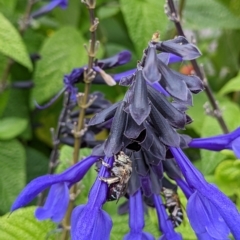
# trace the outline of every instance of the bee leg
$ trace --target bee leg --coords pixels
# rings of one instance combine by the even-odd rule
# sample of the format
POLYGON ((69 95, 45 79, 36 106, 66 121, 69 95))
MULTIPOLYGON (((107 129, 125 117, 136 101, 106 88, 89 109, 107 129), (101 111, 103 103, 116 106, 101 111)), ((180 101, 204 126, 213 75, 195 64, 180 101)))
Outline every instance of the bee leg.
POLYGON ((111 168, 111 165, 110 165, 104 161, 102 159, 102 165, 107 168, 111 168))
POLYGON ((109 185, 114 183, 119 182, 119 178, 117 177, 113 177, 107 178, 99 176, 98 179, 109 184, 109 185))

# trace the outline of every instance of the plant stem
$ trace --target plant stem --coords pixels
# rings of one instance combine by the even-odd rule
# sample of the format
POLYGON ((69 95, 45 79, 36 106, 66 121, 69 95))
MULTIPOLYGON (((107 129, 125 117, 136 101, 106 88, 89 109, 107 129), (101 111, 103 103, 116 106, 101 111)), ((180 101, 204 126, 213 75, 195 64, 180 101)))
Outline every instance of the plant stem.
MULTIPOLYGON (((196 60, 191 60, 192 65, 196 74, 203 82, 205 87, 205 91, 208 98, 213 109, 213 114, 214 116, 217 120, 221 128, 224 133, 228 133, 229 131, 227 126, 223 118, 221 110, 220 110, 217 102, 209 85, 207 79, 204 75, 204 74, 201 70, 196 60)), ((168 5, 170 10, 170 18, 174 23, 177 30, 178 34, 185 37, 181 23, 178 14, 174 5, 173 0, 167 0, 168 5)))
MULTIPOLYGON (((95 7, 95 1, 88 0, 88 1, 83 2, 87 5, 89 13, 91 26, 89 32, 90 30, 90 45, 88 50, 87 48, 88 56, 88 66, 84 73, 84 79, 85 85, 83 94, 78 94, 77 99, 78 97, 78 103, 80 110, 79 114, 78 121, 74 130, 74 134, 75 140, 74 139, 73 161, 73 165, 77 163, 79 158, 80 158, 79 153, 79 149, 81 145, 82 136, 86 130, 84 125, 85 115, 86 108, 90 106, 95 99, 89 99, 89 95, 90 91, 91 83, 95 76, 95 72, 92 69, 94 61, 96 50, 96 32, 98 21, 95 17, 94 11, 95 7)), ((70 200, 67 212, 63 221, 63 232, 61 238, 63 240, 67 240, 69 235, 70 224, 70 220, 72 212, 74 208, 74 203, 77 193, 77 186, 75 183, 70 190, 70 200)))

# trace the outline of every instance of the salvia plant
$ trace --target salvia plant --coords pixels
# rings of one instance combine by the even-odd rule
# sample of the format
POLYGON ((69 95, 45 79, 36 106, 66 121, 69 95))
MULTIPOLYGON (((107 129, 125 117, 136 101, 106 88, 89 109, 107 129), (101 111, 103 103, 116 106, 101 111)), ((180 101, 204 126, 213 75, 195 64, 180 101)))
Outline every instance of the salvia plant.
MULTIPOLYGON (((13 0, 6 3, 0 0, 2 26, 0 30, 0 53, 6 55, 1 66, 2 73, 0 85, 1 101, 0 151, 2 156, 1 213, 7 213, 0 220, 0 240, 22 239, 101 240, 114 239, 137 240, 175 240, 186 239, 215 240, 240 239, 239 188, 239 160, 240 156, 239 97, 239 75, 231 80, 219 91, 221 96, 228 94, 234 100, 230 103, 226 99, 216 98, 204 72, 204 66, 199 64, 197 59, 202 55, 194 40, 186 37, 181 22, 185 8, 188 15, 201 6, 205 7, 211 28, 217 20, 223 29, 227 26, 217 17, 211 19, 214 7, 222 12, 234 29, 238 29, 236 22, 240 20, 229 12, 240 13, 236 10, 213 1, 198 3, 171 0, 142 2, 137 0, 105 1, 87 0, 77 1, 58 0, 42 1, 30 0, 19 3, 13 0), (107 41, 108 31, 114 31, 109 38, 114 39, 115 15, 122 25, 123 18, 130 32, 125 31, 127 42, 132 41, 134 46, 124 47, 104 46, 111 54, 104 54, 97 36, 100 29, 102 41, 107 41), (162 38, 161 31, 166 31, 167 19, 173 22, 175 27, 167 31, 175 33, 162 38), (198 96, 203 96, 205 113, 194 106, 198 96), (22 184, 24 168, 24 156, 27 156, 27 184, 22 184), (43 36, 48 37, 39 53, 39 48, 43 36), (90 39, 88 44, 80 45, 87 35, 90 39), (103 30, 95 9, 99 16, 103 16, 103 30), (206 124, 209 134, 201 134, 206 124), (80 21, 82 36, 76 29, 80 21), (53 33, 62 24, 69 25, 53 33), (35 208, 26 206, 34 200, 35 208), (162 26, 165 30, 158 29, 162 26)), ((233 59, 239 61, 240 48, 238 47, 233 59)), ((198 22, 205 29, 204 21, 208 23, 204 16, 198 22)), ((209 34, 215 36, 216 31, 210 30, 209 34)))

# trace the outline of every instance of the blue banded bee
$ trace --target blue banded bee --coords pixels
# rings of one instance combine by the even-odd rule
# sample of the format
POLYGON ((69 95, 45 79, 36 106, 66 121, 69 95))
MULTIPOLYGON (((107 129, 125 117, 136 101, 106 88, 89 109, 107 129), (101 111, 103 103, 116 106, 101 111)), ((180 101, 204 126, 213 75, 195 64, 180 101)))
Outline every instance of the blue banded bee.
POLYGON ((170 218, 173 224, 174 228, 178 227, 183 221, 183 212, 181 207, 181 203, 177 194, 174 190, 165 188, 163 187, 162 189, 163 195, 165 199, 165 207, 167 208, 170 215, 170 218))
MULTIPOLYGON (((128 183, 131 176, 132 170, 132 162, 128 156, 122 151, 119 152, 119 153, 114 156, 114 161, 113 166, 111 170, 111 176, 108 178, 103 177, 99 177, 100 180, 106 182, 109 186, 107 197, 107 200, 110 201, 118 200, 123 196, 126 194, 128 183)), ((103 165, 108 168, 110 168, 110 166, 104 162, 102 160, 102 165, 103 165)))

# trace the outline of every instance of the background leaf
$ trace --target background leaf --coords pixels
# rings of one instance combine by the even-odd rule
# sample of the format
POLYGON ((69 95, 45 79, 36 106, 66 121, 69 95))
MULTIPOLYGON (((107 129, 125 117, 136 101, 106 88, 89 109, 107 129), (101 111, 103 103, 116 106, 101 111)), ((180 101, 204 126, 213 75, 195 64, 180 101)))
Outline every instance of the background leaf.
POLYGON ((15 137, 22 133, 26 128, 28 123, 28 120, 26 119, 14 117, 7 117, 9 118, 4 118, 0 120, 0 140, 7 140, 15 137))
POLYGON ((121 7, 127 26, 130 37, 134 44, 139 58, 141 58, 143 50, 147 47, 148 42, 151 40, 152 36, 156 31, 160 31, 160 36, 164 35, 167 26, 168 20, 164 12, 164 6, 165 0, 144 0, 146 1, 138 0, 120 0, 121 7))
MULTIPOLYGON (((231 102, 230 102, 225 99, 225 101, 220 101, 220 105, 223 111, 223 117, 229 127, 230 132, 231 131, 235 129, 239 126, 240 118, 240 111, 239 107, 235 104, 231 102)), ((213 172, 217 165, 226 158, 225 155, 222 154, 218 152, 211 151, 205 150, 201 150, 202 167, 201 169, 204 174, 208 174, 213 172)), ((204 137, 217 135, 222 134, 222 131, 216 119, 212 117, 208 116, 207 115, 204 119, 203 125, 201 131, 201 137, 204 137)))
POLYGON ((239 29, 240 27, 240 18, 234 15, 225 7, 221 4, 219 3, 215 0, 202 0, 200 1, 186 1, 186 4, 184 14, 186 20, 190 26, 196 29, 206 28, 218 28, 239 29))
POLYGON ((224 85, 219 92, 219 95, 223 95, 227 94, 231 92, 240 91, 240 72, 237 76, 231 79, 227 82, 228 83, 224 85))
POLYGON ((65 74, 69 74, 73 68, 79 67, 87 63, 87 56, 86 52, 83 47, 83 45, 85 42, 83 38, 79 32, 73 27, 64 27, 57 31, 53 35, 46 39, 40 52, 42 59, 38 62, 34 78, 35 82, 35 87, 32 93, 32 99, 31 103, 33 106, 33 100, 36 100, 40 105, 47 100, 63 88, 63 78, 65 74))
POLYGON ((1 158, 0 165, 0 211, 5 213, 9 211, 11 205, 19 193, 24 187, 26 182, 25 173, 25 165, 26 155, 24 149, 20 143, 16 140, 12 140, 8 141, 0 141, 0 154, 1 158))
POLYGON ((35 207, 27 207, 13 212, 9 217, 9 213, 5 215, 0 218, 0 232, 1 240, 34 240, 32 239, 39 240, 43 240, 45 239, 52 240, 56 239, 56 235, 54 235, 54 231, 56 228, 55 224, 50 221, 39 221, 35 219, 34 215, 35 207))
POLYGON ((0 23, 1 21, 0 28, 0 52, 15 60, 17 62, 28 68, 30 70, 32 70, 32 64, 29 57, 24 44, 21 38, 21 37, 13 25, 0 13, 0 23))

